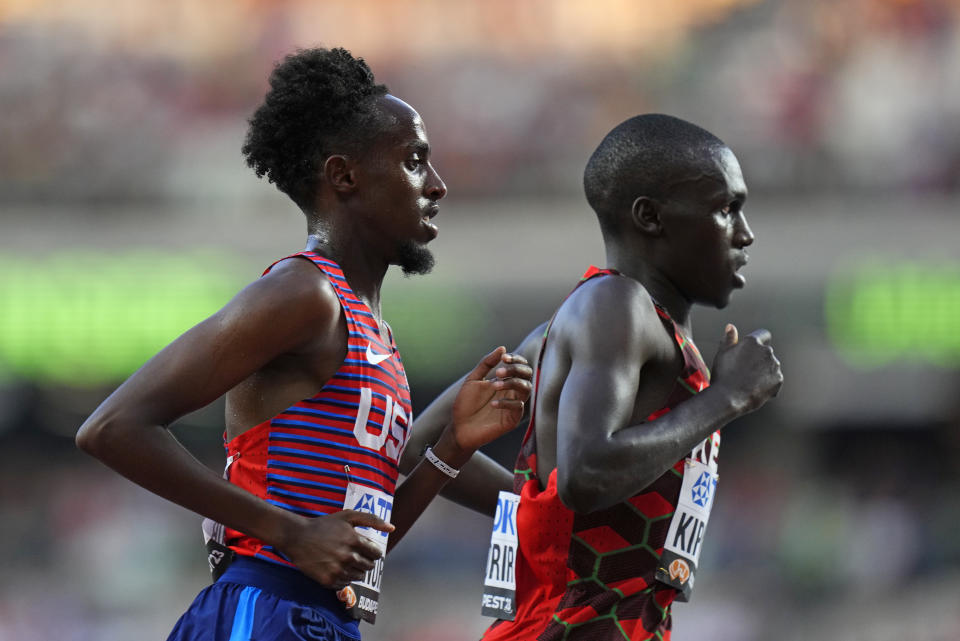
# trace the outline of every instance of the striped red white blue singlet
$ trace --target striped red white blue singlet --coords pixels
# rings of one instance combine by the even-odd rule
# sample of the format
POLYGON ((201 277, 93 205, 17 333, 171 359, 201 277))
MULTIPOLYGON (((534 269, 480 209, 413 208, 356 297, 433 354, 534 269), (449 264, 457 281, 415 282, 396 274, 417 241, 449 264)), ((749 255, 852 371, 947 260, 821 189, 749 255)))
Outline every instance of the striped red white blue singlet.
MULTIPOLYGON (((348 480, 393 495, 399 474, 398 462, 409 437, 412 413, 408 381, 390 330, 382 337, 371 310, 352 291, 341 269, 336 263, 313 252, 304 251, 294 255, 308 259, 328 277, 340 301, 348 331, 347 355, 340 367, 315 396, 296 403, 274 417, 225 442, 228 460, 227 477, 230 481, 275 505, 306 516, 326 515, 342 509, 348 480)), ((278 550, 238 531, 224 527, 222 541, 236 553, 291 566, 278 550)))

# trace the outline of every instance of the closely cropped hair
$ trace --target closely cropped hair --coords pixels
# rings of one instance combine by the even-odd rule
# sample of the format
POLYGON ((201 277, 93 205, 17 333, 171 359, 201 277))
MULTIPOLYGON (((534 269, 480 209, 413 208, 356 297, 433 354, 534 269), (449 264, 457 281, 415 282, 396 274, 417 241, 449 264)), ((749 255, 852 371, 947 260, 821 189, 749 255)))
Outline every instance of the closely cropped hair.
POLYGON ((701 166, 707 153, 726 146, 720 139, 704 129, 678 118, 661 114, 647 114, 632 117, 611 130, 593 153, 586 166, 584 174, 584 187, 587 200, 596 213, 604 234, 616 233, 635 199, 640 196, 665 197, 664 186, 681 172, 701 166))
POLYGON ((355 58, 344 48, 315 48, 298 51, 288 56, 275 67, 269 79, 270 86, 263 103, 252 116, 242 151, 248 164, 260 178, 264 176, 305 210, 312 204, 320 163, 332 154, 368 140, 374 128, 370 126, 375 99, 388 93, 385 85, 375 83, 374 75, 362 58, 355 58))

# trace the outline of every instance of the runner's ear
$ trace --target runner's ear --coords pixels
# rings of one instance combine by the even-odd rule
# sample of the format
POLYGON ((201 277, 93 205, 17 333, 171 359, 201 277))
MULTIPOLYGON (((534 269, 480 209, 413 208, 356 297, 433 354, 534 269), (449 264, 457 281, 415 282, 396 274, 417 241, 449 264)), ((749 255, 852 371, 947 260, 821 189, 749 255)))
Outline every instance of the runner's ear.
POLYGON ((660 215, 661 206, 659 202, 646 196, 639 196, 633 202, 631 208, 630 217, 632 225, 641 232, 650 236, 659 236, 662 232, 662 227, 660 215))
POLYGON ((323 180, 332 186, 336 191, 343 192, 351 191, 356 187, 356 182, 352 163, 349 157, 342 155, 332 155, 324 161, 321 172, 323 180))

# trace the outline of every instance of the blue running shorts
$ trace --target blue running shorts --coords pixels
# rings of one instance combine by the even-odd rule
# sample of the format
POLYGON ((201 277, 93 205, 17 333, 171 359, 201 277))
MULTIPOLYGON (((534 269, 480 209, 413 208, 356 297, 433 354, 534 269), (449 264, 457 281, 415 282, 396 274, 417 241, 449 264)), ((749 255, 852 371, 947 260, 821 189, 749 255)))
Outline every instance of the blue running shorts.
POLYGON ((338 600, 333 590, 325 588, 293 568, 245 557, 236 557, 220 579, 200 593, 173 629, 167 641, 358 641, 360 637, 358 621, 348 615, 343 603, 338 600))

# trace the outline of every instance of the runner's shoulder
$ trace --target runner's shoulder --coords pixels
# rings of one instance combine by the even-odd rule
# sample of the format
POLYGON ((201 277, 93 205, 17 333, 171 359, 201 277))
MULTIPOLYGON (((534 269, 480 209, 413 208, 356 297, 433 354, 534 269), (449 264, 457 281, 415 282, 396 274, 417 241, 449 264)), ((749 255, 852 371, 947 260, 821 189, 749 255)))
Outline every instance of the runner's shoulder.
POLYGON ((341 306, 336 291, 327 275, 308 260, 297 257, 290 257, 275 264, 269 272, 250 285, 259 304, 270 306, 287 314, 294 314, 310 320, 329 319, 334 320, 339 318, 341 306))
POLYGON ((568 299, 561 308, 561 312, 569 313, 588 322, 599 322, 616 321, 620 324, 627 323, 628 327, 637 324, 638 327, 656 318, 656 310, 650 295, 642 283, 632 278, 619 275, 611 275, 602 277, 596 277, 582 284, 568 299))
POLYGON ((629 277, 615 275, 595 278, 581 285, 563 304, 557 314, 554 325, 559 348, 572 357, 578 355, 644 361, 652 353, 658 353, 661 349, 663 329, 650 295, 641 283, 629 277))

